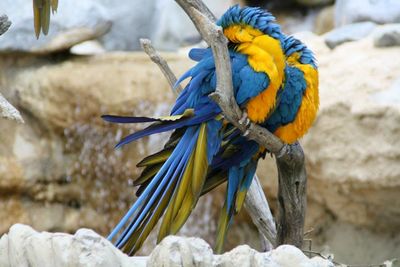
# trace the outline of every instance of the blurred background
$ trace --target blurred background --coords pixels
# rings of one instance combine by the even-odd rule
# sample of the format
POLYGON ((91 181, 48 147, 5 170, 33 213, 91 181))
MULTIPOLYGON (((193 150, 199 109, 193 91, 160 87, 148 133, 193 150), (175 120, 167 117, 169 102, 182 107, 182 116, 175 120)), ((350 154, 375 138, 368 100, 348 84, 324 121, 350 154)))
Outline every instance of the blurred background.
MULTIPOLYGON (((33 28, 32 2, 24 0, 1 0, 0 14, 7 14, 13 23, 9 31, 0 37, 0 91, 22 114, 25 124, 0 119, 0 233, 6 233, 13 223, 26 223, 38 230, 73 232, 82 227, 91 228, 106 236, 135 199, 132 181, 140 172, 134 165, 144 156, 159 149, 168 136, 162 135, 145 139, 118 150, 112 149, 121 137, 136 130, 133 126, 117 126, 102 122, 101 114, 148 115, 167 114, 175 98, 158 68, 140 51, 139 38, 150 38, 170 64, 177 76, 194 64, 187 57, 188 48, 200 42, 200 37, 186 16, 173 0, 123 1, 101 0, 59 0, 58 13, 52 15, 49 34, 36 39, 33 28)), ((286 33, 296 35, 314 51, 319 62, 321 108, 315 125, 301 142, 306 154, 308 177, 308 206, 305 229, 311 242, 306 242, 305 248, 334 254, 337 261, 355 264, 377 263, 400 256, 400 1, 396 0, 247 0, 239 3, 270 9, 286 33)), ((224 186, 203 198, 179 235, 202 237, 213 246, 218 214, 222 205, 224 186)), ((260 248, 257 230, 244 210, 236 219, 228 236, 226 250, 245 243, 255 248, 260 248)), ((260 165, 258 173, 274 213, 276 206, 277 176, 274 160, 268 157, 260 165)), ((238 1, 232 0, 209 0, 205 3, 218 16, 238 1)), ((148 255, 155 243, 154 235, 139 253, 148 255)))

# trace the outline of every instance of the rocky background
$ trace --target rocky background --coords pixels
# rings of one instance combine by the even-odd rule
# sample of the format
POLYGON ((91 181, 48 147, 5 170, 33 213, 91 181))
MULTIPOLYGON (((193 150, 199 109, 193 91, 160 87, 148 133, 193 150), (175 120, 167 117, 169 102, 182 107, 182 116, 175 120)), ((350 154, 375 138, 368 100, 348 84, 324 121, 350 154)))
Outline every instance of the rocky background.
MULTIPOLYGON (((5 234, 14 223, 26 223, 38 230, 72 232, 82 227, 90 228, 106 236, 135 199, 132 182, 138 173, 135 164, 144 156, 159 149, 167 136, 163 135, 145 139, 118 150, 112 148, 121 137, 136 130, 131 126, 117 126, 104 123, 99 117, 105 113, 154 115, 167 113, 175 98, 157 67, 139 49, 138 37, 148 37, 163 54, 176 74, 180 75, 193 64, 187 57, 187 47, 200 41, 195 29, 173 1, 166 0, 138 1, 122 1, 117 5, 108 0, 82 0, 78 6, 70 1, 60 0, 59 12, 53 16, 49 36, 34 37, 31 6, 22 1, 2 0, 0 4, 0 12, 8 15, 13 24, 8 32, 0 37, 0 91, 21 113, 25 123, 20 125, 13 121, 0 120, 0 232, 5 234)), ((341 0, 331 1, 315 0, 277 1, 246 1, 250 5, 261 5, 272 10, 286 32, 295 34, 314 51, 319 62, 321 106, 318 119, 308 135, 301 141, 307 157, 308 185, 308 206, 306 228, 312 249, 334 254, 337 261, 355 264, 377 263, 400 256, 400 2, 396 0, 341 0)), ((196 210, 179 234, 186 236, 198 236, 213 244, 218 213, 222 204, 223 186, 209 196, 202 198, 196 210)), ((258 232, 243 211, 236 220, 228 237, 227 250, 243 243, 259 249, 258 232)), ((276 199, 277 178, 273 159, 267 158, 257 171, 274 212, 276 199)), ((233 2, 208 0, 207 3, 218 16, 233 2)), ((146 243, 140 254, 148 255, 155 245, 154 239, 146 243)))

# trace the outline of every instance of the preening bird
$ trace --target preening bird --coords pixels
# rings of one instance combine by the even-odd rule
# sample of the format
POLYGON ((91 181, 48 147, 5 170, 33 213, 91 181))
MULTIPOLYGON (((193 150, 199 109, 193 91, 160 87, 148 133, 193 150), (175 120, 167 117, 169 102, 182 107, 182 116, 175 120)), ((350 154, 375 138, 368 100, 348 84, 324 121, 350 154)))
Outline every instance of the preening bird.
POLYGON ((45 35, 47 35, 49 30, 50 18, 50 11, 54 12, 53 13, 57 11, 58 5, 58 0, 33 0, 34 25, 35 33, 38 39, 41 31, 45 35))
MULTIPOLYGON (((108 239, 115 240, 115 245, 129 254, 136 253, 157 223, 162 218, 158 238, 159 242, 167 235, 177 233, 187 219, 201 195, 205 194, 227 180, 226 198, 218 224, 216 251, 221 253, 229 224, 232 222, 233 215, 240 211, 257 167, 258 160, 269 150, 241 135, 241 132, 225 120, 218 105, 207 96, 216 89, 216 78, 214 58, 210 48, 190 50, 189 57, 198 63, 179 78, 177 84, 190 77, 189 82, 177 99, 169 116, 153 118, 145 117, 127 117, 104 115, 102 119, 115 123, 130 123, 153 122, 147 128, 127 136, 116 145, 120 147, 145 136, 168 131, 173 131, 170 138, 161 151, 147 157, 136 165, 145 169, 133 184, 140 186, 137 192, 138 199, 110 234, 108 239)), ((276 135, 284 142, 290 144, 296 141, 305 134, 315 119, 318 107, 318 75, 316 63, 312 53, 304 44, 292 37, 285 36, 271 14, 259 8, 233 6, 217 21, 229 41, 228 46, 231 63, 234 95, 237 103, 245 112, 249 120, 265 127, 276 135)))

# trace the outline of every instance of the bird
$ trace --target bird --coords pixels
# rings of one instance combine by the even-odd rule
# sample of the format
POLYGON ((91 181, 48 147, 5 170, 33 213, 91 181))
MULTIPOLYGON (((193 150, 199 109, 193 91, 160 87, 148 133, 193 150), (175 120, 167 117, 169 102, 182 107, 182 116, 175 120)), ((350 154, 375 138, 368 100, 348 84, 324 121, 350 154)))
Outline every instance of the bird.
POLYGON ((53 13, 57 12, 58 6, 58 0, 33 0, 33 5, 34 23, 34 27, 36 38, 39 38, 41 32, 45 35, 47 35, 49 30, 50 22, 50 11, 53 13))
MULTIPOLYGON (((188 83, 177 99, 169 116, 155 117, 139 117, 108 115, 101 116, 105 121, 116 123, 138 123, 151 122, 151 125, 122 139, 116 146, 118 148, 145 136, 169 131, 173 131, 169 139, 160 151, 143 159, 136 165, 144 168, 141 174, 133 183, 139 187, 136 193, 137 200, 108 236, 108 240, 115 240, 115 245, 126 253, 132 255, 139 249, 157 223, 162 219, 158 236, 158 243, 167 235, 177 233, 185 222, 196 205, 199 198, 224 182, 228 180, 225 201, 218 224, 217 239, 215 249, 218 254, 222 252, 228 228, 232 221, 233 216, 239 212, 256 170, 259 159, 264 157, 268 150, 258 145, 255 141, 249 140, 236 128, 225 119, 219 106, 207 96, 216 89, 215 62, 210 48, 194 48, 189 53, 189 57, 197 63, 179 78, 177 85, 189 78, 188 83)), ((314 55, 297 39, 284 35, 272 14, 260 8, 250 7, 242 7, 235 5, 227 10, 216 23, 221 26, 228 41, 228 48, 232 69, 233 92, 237 103, 243 110, 247 119, 268 129, 288 144, 293 143, 303 136, 313 122, 318 106, 318 81, 314 55)))
MULTIPOLYGON (((278 137, 286 144, 292 144, 305 135, 315 120, 319 106, 319 97, 318 86, 319 80, 317 63, 312 51, 300 41, 292 36, 286 36, 283 41, 286 65, 285 70, 285 80, 283 84, 283 89, 278 96, 278 103, 273 112, 261 125, 278 137)), ((238 213, 243 205, 246 194, 256 170, 259 159, 264 158, 267 152, 267 148, 261 147, 254 141, 248 140, 244 136, 240 135, 240 131, 230 125, 230 135, 224 140, 225 144, 221 147, 212 164, 204 186, 202 194, 206 193, 228 180, 227 194, 224 206, 220 216, 217 233, 216 251, 222 251, 223 246, 229 224, 233 215, 238 213), (241 179, 237 179, 238 173, 241 179)))

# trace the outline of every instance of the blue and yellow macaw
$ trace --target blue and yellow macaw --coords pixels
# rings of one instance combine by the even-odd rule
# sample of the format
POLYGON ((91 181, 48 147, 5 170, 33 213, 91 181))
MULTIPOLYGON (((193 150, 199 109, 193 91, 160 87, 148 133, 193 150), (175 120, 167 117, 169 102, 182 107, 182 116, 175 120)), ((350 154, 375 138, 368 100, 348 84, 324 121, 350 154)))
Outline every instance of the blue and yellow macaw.
MULTIPOLYGON (((225 203, 220 217, 216 247, 217 253, 222 251, 227 230, 234 214, 240 211, 257 166, 258 159, 265 155, 267 148, 262 148, 255 142, 247 139, 241 135, 240 131, 224 120, 219 106, 207 96, 215 90, 216 84, 215 65, 211 49, 192 49, 188 56, 198 63, 182 76, 178 83, 190 77, 189 82, 178 98, 169 116, 156 118, 140 117, 102 116, 107 121, 117 123, 130 123, 153 122, 150 126, 126 137, 116 145, 119 147, 145 136, 167 131, 174 131, 162 150, 143 159, 137 166, 145 167, 140 177, 135 180, 135 185, 140 185, 137 193, 138 199, 109 235, 110 240, 116 239, 115 245, 131 255, 138 250, 159 220, 163 217, 158 237, 158 241, 170 234, 175 234, 185 222, 201 196, 228 179, 225 203)), ((248 119, 267 128, 287 143, 293 143, 307 131, 315 117, 318 106, 318 79, 315 61, 312 54, 304 45, 294 38, 284 36, 271 14, 258 8, 233 6, 217 22, 222 28, 229 42, 228 46, 231 61, 234 96, 239 106, 246 111, 248 119)))
MULTIPOLYGON (((282 89, 277 96, 277 105, 273 112, 261 125, 280 138, 285 144, 291 144, 295 142, 305 134, 311 126, 316 117, 319 104, 318 87, 318 73, 315 59, 311 51, 297 39, 290 36, 283 39, 283 47, 286 59, 285 78, 282 89)), ((259 146, 255 141, 248 140, 240 135, 240 131, 230 125, 219 152, 214 158, 202 192, 205 194, 228 179, 228 184, 226 200, 220 217, 217 234, 216 251, 221 252, 228 227, 231 222, 232 216, 240 211, 256 170, 258 160, 264 157, 268 149, 259 146)))

